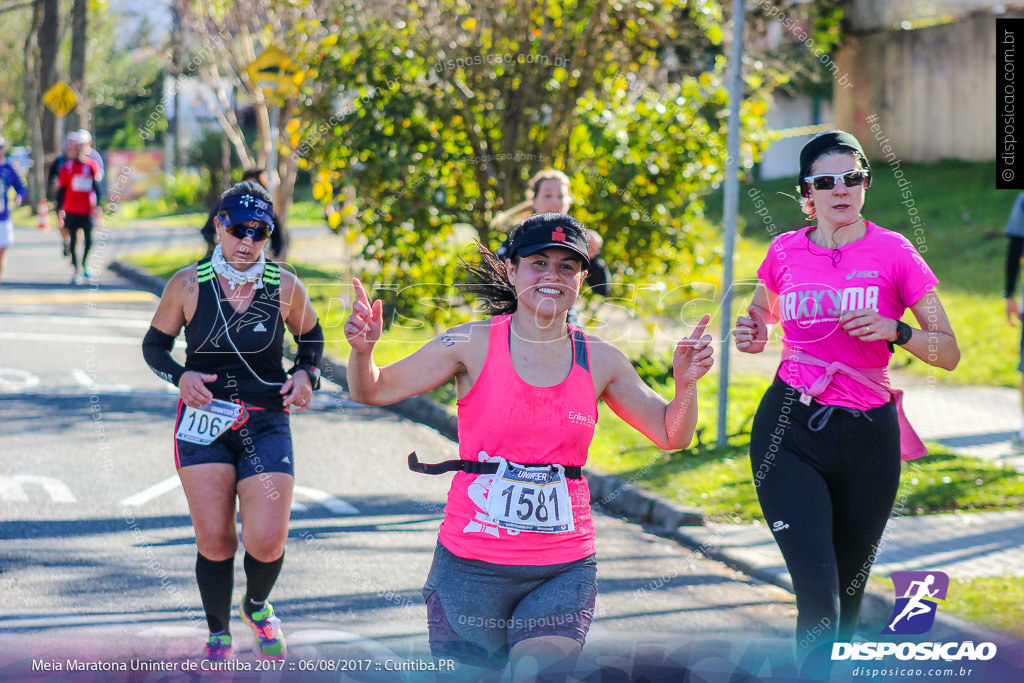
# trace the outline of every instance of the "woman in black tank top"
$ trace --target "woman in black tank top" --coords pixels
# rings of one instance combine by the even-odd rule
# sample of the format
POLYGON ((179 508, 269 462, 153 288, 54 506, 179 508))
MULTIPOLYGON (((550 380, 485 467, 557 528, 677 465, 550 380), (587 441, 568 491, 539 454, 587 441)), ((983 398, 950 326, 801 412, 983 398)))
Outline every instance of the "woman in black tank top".
POLYGON ((275 223, 270 195, 258 184, 243 181, 223 194, 215 223, 221 241, 210 256, 176 273, 167 285, 143 345, 144 356, 155 372, 181 390, 175 426, 175 462, 188 500, 197 543, 196 575, 210 633, 206 648, 206 659, 220 661, 233 656, 230 629, 234 556, 239 542, 235 531, 236 497, 241 514, 246 592, 238 611, 241 620, 254 631, 256 654, 269 660, 285 657, 285 640, 268 597, 282 566, 294 480, 289 414, 306 409, 319 382, 323 335, 305 288, 294 275, 267 261, 261 252, 275 223), (286 326, 300 347, 291 370, 286 373, 283 364, 284 330, 286 326), (184 327, 187 346, 185 367, 175 362, 170 354, 174 340, 184 327))

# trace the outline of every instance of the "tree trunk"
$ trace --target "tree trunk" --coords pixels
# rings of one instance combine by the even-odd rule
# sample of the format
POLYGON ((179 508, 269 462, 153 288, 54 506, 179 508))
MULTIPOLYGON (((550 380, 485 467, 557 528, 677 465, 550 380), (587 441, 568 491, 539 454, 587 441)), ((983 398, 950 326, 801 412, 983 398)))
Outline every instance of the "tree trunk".
POLYGON ((91 127, 91 122, 85 81, 87 36, 87 0, 73 0, 71 17, 72 31, 72 36, 69 66, 69 76, 71 87, 76 90, 79 96, 79 104, 66 116, 65 123, 67 131, 91 127))
POLYGON ((26 120, 30 133, 31 156, 34 161, 28 179, 28 196, 35 206, 46 195, 46 173, 45 156, 42 139, 41 116, 41 92, 39 75, 40 59, 39 32, 43 21, 43 2, 39 0, 33 4, 32 19, 25 41, 25 78, 26 120))
POLYGON ((181 141, 181 126, 182 118, 180 114, 181 106, 180 88, 176 87, 182 74, 182 64, 184 60, 184 42, 185 38, 184 21, 187 12, 187 8, 184 0, 171 0, 169 7, 172 17, 172 24, 170 36, 170 46, 171 54, 170 75, 175 79, 174 98, 174 122, 168 121, 169 125, 168 135, 173 139, 170 145, 171 154, 170 167, 176 170, 182 158, 181 141))
MULTIPOLYGON (((38 33, 39 65, 39 92, 44 95, 56 82, 57 59, 60 41, 60 0, 42 0, 43 8, 43 16, 38 33)), ((41 124, 46 163, 50 162, 56 155, 60 146, 58 126, 60 122, 48 108, 42 111, 41 124)), ((40 156, 40 160, 45 158, 40 156)))
MULTIPOLYGON (((293 194, 298 168, 297 163, 290 154, 283 154, 279 151, 277 155, 277 164, 276 173, 279 179, 275 187, 275 213, 278 217, 279 227, 282 231, 280 260, 286 260, 290 242, 289 228, 287 224, 287 214, 293 201, 293 194)), ((285 102, 281 112, 279 128, 283 130, 287 123, 295 114, 296 101, 293 97, 285 102)), ((280 139, 275 141, 280 149, 280 139)), ((279 139, 283 134, 279 130, 279 139)))

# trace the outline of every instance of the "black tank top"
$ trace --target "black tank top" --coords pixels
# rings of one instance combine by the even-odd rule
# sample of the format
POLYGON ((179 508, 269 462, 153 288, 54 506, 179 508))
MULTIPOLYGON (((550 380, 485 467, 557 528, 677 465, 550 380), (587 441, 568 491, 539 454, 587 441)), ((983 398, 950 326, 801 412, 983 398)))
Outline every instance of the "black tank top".
POLYGON ((209 258, 197 263, 198 300, 195 314, 185 328, 187 369, 217 375, 217 380, 206 384, 215 398, 232 401, 241 401, 272 410, 283 410, 283 398, 279 391, 287 376, 283 368, 284 325, 280 310, 280 267, 266 263, 262 280, 263 287, 256 290, 250 306, 243 312, 238 313, 224 295, 209 258))

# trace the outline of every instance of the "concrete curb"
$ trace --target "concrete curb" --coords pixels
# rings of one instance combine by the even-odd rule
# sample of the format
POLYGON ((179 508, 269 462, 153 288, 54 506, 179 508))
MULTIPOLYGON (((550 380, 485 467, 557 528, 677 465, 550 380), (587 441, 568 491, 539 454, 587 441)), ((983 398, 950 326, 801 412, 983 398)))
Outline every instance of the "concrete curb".
MULTIPOLYGON (((621 516, 647 527, 652 533, 669 538, 710 558, 724 563, 742 573, 793 593, 793 588, 787 573, 776 568, 759 565, 755 559, 737 551, 716 547, 715 543, 683 529, 704 526, 705 518, 701 510, 664 499, 637 486, 638 478, 625 481, 586 467, 585 473, 589 483, 593 508, 621 516)), ((426 397, 417 396, 383 408, 434 429, 453 442, 458 440, 457 414, 454 409, 426 397)), ((939 612, 935 620, 936 624, 955 633, 965 633, 976 642, 1003 642, 1013 637, 987 630, 979 626, 939 612)), ((891 615, 895 602, 894 598, 868 589, 862 605, 861 623, 880 624, 891 615)), ((110 270, 159 296, 166 282, 130 264, 116 261, 109 265, 110 270)), ((322 362, 324 375, 348 392, 347 366, 326 357, 322 362)))
POLYGON ((166 285, 166 281, 139 268, 131 264, 120 261, 113 261, 108 265, 108 269, 120 276, 130 281, 144 290, 159 296, 161 295, 166 285))

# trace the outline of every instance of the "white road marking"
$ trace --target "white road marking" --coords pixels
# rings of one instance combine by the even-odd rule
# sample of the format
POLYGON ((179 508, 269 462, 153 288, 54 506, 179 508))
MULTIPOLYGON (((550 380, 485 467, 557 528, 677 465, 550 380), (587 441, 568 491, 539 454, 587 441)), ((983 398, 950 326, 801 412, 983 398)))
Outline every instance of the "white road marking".
POLYGON ((24 320, 56 323, 60 325, 118 327, 123 327, 147 330, 150 325, 149 320, 136 320, 123 318, 82 316, 30 315, 16 315, 6 314, 11 318, 20 318, 24 320))
MULTIPOLYGON (((6 629, 35 630, 47 628, 73 627, 101 625, 119 625, 123 624, 136 626, 145 621, 161 621, 181 619, 181 611, 169 611, 165 612, 155 611, 145 614, 94 614, 72 615, 31 615, 0 618, 0 631, 6 629)), ((205 628, 195 628, 188 631, 204 638, 209 633, 205 628)), ((169 629, 174 627, 165 627, 169 629)))
POLYGON ((0 368, 0 392, 13 392, 20 391, 37 386, 40 382, 39 378, 35 375, 25 370, 13 368, 0 368))
MULTIPOLYGON (((81 319, 87 320, 93 318, 99 319, 108 318, 121 318, 127 320, 132 320, 132 314, 136 315, 140 321, 148 321, 153 317, 151 312, 128 309, 112 309, 90 308, 82 314, 81 319)), ((0 312, 13 316, 39 318, 43 317, 47 314, 52 314, 53 306, 15 305, 5 305, 0 299, 0 312), (33 315, 34 311, 45 315, 33 315)))
POLYGON ((77 502, 75 497, 66 484, 56 478, 34 475, 0 476, 0 499, 16 502, 28 502, 29 498, 26 493, 23 485, 35 484, 41 487, 50 498, 52 502, 61 503, 73 503, 77 502))
MULTIPOLYGON (((71 371, 72 375, 77 383, 81 386, 91 390, 95 393, 118 393, 129 392, 133 389, 130 385, 122 384, 97 384, 87 372, 81 369, 76 368, 71 371)), ((175 391, 179 390, 175 386, 175 391)))
POLYGON ((142 638, 150 638, 160 640, 175 638, 204 639, 209 635, 208 630, 204 628, 197 628, 185 626, 156 626, 144 629, 136 634, 142 638))
POLYGON ((78 385, 85 387, 90 387, 94 385, 94 381, 84 370, 76 368, 71 371, 72 376, 78 385))
MULTIPOLYGON (((360 514, 358 509, 345 501, 319 489, 296 485, 293 489, 295 494, 304 496, 325 507, 337 515, 356 515, 360 514)), ((295 504, 293 499, 293 509, 296 509, 295 504)))
POLYGON ((359 647, 361 651, 378 662, 390 661, 393 665, 406 659, 389 647, 375 639, 347 631, 327 629, 307 629, 288 632, 288 647, 304 647, 308 648, 320 645, 343 643, 359 647))
MULTIPOLYGON (((356 507, 339 498, 319 489, 297 485, 293 487, 294 495, 291 507, 292 511, 307 511, 309 507, 295 499, 300 496, 310 501, 314 504, 321 505, 337 515, 356 515, 360 514, 356 507)), ((132 507, 143 505, 171 491, 180 488, 180 480, 176 474, 162 481, 149 487, 142 491, 120 501, 120 505, 132 507)))
POLYGON ((308 629, 290 633, 287 641, 289 645, 302 645, 332 643, 343 643, 364 640, 363 636, 352 632, 327 629, 308 629))
POLYGON ((120 501, 121 505, 130 507, 142 505, 177 488, 180 488, 180 479, 176 474, 134 495, 120 501))
POLYGON ((128 337, 70 335, 39 333, 20 333, 0 332, 0 340, 34 341, 56 343, 73 343, 80 346, 88 344, 128 345, 141 347, 142 338, 128 337))

